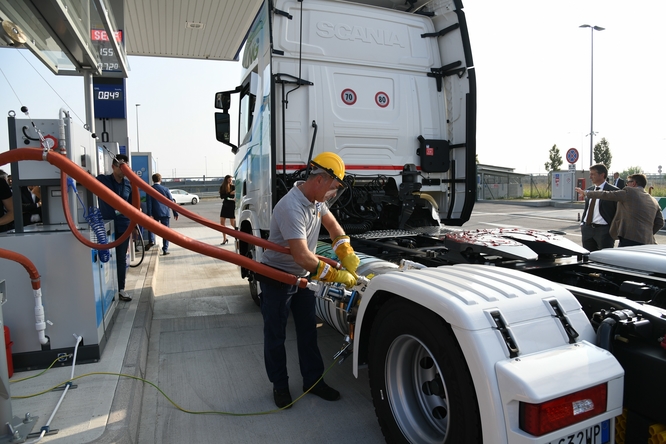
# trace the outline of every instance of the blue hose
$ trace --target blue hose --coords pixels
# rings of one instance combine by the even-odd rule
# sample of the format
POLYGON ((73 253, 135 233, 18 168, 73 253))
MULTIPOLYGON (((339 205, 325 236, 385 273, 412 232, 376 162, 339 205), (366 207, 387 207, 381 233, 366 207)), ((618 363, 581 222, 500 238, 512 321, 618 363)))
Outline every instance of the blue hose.
MULTIPOLYGON (((95 207, 89 207, 88 213, 85 217, 89 224, 99 244, 107 244, 108 242, 105 226, 100 210, 95 207)), ((98 253, 99 258, 102 263, 107 263, 110 258, 109 250, 99 250, 98 253)))
MULTIPOLYGON (((97 207, 89 207, 87 214, 85 212, 85 207, 79 195, 74 182, 72 178, 68 177, 67 180, 68 187, 72 189, 76 195, 79 202, 83 208, 85 218, 94 234, 96 239, 96 243, 104 245, 108 243, 104 221, 102 217, 101 212, 97 207)), ((110 258, 109 250, 98 250, 98 257, 102 263, 107 263, 110 258)))

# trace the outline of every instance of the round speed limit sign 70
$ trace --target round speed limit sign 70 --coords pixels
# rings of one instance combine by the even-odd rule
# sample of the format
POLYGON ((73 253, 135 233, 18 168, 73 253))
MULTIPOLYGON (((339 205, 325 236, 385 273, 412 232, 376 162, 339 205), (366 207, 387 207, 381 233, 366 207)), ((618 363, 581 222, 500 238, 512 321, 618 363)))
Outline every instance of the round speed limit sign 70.
POLYGON ((347 105, 353 105, 356 101, 357 100, 357 96, 355 92, 351 89, 347 88, 342 91, 341 96, 342 101, 347 105))

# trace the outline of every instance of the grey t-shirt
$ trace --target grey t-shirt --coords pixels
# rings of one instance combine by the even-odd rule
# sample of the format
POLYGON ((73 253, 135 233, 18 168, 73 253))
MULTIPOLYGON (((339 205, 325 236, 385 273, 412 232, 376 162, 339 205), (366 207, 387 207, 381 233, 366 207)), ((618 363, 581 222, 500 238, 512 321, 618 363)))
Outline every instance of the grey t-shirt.
MULTIPOLYGON (((270 234, 268 240, 282 246, 289 247, 288 240, 293 239, 306 239, 309 251, 315 252, 321 224, 321 218, 329 212, 328 207, 323 203, 309 201, 298 187, 293 187, 275 206, 271 221, 270 234)), ((267 249, 264 253, 263 263, 301 277, 305 276, 308 272, 295 262, 292 256, 267 249)))

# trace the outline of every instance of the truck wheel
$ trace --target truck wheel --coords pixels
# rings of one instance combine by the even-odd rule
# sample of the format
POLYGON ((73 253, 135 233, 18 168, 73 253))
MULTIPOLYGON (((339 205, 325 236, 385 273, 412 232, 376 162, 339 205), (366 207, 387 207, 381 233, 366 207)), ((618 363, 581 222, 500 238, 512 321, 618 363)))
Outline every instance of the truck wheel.
MULTIPOLYGON (((256 279, 254 272, 250 270, 247 270, 247 278, 248 278, 250 294, 257 306, 261 306, 260 305, 261 294, 258 281, 256 279)), ((247 257, 254 260, 256 256, 256 247, 253 245, 248 245, 248 249, 246 253, 247 257)))
POLYGON ((394 300, 388 302, 379 312, 372 329, 369 350, 369 375, 372 398, 378 420, 384 436, 389 443, 445 443, 454 444, 482 442, 481 426, 478 402, 469 370, 459 345, 449 325, 433 313, 411 302, 403 300, 394 300))

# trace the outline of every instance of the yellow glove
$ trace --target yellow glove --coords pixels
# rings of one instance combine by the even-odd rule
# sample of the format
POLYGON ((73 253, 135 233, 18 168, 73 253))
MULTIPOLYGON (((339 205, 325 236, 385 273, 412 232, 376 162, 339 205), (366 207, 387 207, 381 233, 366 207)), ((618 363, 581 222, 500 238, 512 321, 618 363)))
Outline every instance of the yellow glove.
POLYGON ((343 270, 337 270, 330 265, 320 260, 315 273, 313 279, 325 282, 338 282, 350 288, 356 285, 356 279, 350 272, 343 270))
POLYGON ((342 234, 334 239, 332 247, 344 268, 350 272, 355 273, 360 263, 360 260, 354 251, 350 244, 350 237, 342 234))

